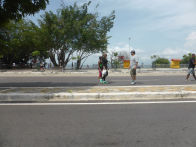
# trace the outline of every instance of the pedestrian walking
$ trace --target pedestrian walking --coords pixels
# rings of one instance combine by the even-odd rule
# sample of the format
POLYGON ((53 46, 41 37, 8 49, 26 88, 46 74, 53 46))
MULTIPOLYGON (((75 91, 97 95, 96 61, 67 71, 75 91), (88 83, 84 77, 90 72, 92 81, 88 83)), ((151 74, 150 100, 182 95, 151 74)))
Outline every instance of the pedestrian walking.
POLYGON ((133 49, 131 52, 130 63, 130 74, 132 79, 131 84, 131 85, 135 85, 136 83, 136 71, 138 64, 138 59, 136 55, 136 53, 133 49))
POLYGON ((194 68, 195 70, 196 59, 195 58, 195 54, 192 54, 192 56, 190 60, 189 59, 188 73, 186 79, 187 80, 188 80, 191 74, 192 74, 195 80, 196 80, 195 72, 194 68))
POLYGON ((101 84, 102 82, 103 84, 102 75, 103 65, 102 60, 102 56, 100 56, 99 59, 98 64, 98 68, 99 74, 98 78, 101 84))
POLYGON ((12 64, 14 70, 16 67, 16 66, 15 62, 12 64))
POLYGON ((45 68, 44 63, 41 62, 40 65, 40 69, 41 71, 45 71, 45 68))
POLYGON ((102 73, 102 83, 107 84, 108 82, 107 83, 106 78, 108 75, 108 64, 107 55, 108 54, 104 53, 102 59, 103 68, 102 73))
POLYGON ((74 67, 73 61, 72 64, 72 71, 74 67))

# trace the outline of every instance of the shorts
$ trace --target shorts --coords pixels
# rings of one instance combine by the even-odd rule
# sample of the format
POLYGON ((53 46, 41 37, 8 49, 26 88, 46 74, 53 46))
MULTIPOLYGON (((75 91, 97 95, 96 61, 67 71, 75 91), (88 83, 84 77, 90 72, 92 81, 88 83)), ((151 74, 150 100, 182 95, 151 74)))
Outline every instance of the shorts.
POLYGON ((132 69, 131 68, 130 73, 132 76, 136 76, 136 69, 132 69))
POLYGON ((192 74, 195 75, 195 73, 194 68, 189 68, 188 70, 188 74, 192 74))

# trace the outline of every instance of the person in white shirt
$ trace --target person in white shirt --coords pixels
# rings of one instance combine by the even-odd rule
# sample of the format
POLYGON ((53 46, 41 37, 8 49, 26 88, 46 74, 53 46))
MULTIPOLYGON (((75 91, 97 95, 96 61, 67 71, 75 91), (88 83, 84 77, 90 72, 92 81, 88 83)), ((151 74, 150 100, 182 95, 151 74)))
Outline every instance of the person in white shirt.
POLYGON ((138 59, 135 54, 136 54, 134 50, 131 51, 130 64, 130 73, 132 80, 131 85, 135 85, 136 83, 136 71, 138 64, 138 59))

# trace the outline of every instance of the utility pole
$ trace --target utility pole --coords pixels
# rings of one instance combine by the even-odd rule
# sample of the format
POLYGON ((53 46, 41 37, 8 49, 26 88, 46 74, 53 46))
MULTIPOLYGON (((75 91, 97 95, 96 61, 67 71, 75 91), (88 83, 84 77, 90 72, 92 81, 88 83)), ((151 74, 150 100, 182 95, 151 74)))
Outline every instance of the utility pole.
POLYGON ((127 38, 129 39, 129 49, 128 54, 129 52, 129 58, 131 56, 130 53, 130 45, 131 37, 127 38))

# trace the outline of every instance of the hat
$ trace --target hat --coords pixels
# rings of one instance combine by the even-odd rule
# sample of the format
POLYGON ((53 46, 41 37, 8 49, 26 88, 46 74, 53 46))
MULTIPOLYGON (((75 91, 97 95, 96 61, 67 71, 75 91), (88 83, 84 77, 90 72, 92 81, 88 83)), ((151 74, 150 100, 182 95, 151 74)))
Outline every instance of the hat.
POLYGON ((131 50, 131 53, 135 53, 135 50, 131 50))

